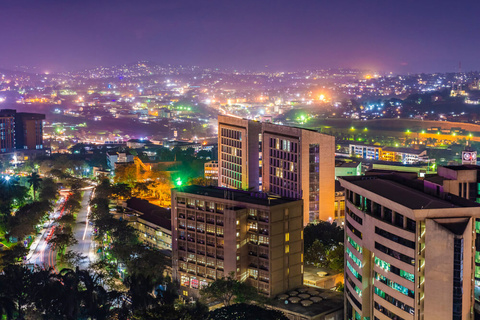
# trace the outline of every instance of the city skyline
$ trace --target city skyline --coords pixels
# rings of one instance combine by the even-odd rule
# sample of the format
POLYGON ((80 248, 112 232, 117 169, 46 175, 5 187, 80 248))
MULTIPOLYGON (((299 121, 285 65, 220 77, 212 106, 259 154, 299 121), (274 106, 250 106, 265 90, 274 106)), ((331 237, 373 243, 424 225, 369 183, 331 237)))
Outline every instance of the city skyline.
POLYGON ((239 3, 214 1, 200 4, 189 0, 166 3, 147 0, 137 3, 122 1, 86 1, 66 4, 55 0, 39 2, 25 0, 1 3, 0 26, 4 30, 0 66, 7 68, 19 65, 38 66, 40 72, 74 70, 100 65, 120 64, 141 60, 151 60, 163 63, 226 67, 269 71, 337 67, 369 69, 382 72, 409 73, 458 71, 460 62, 464 71, 480 69, 475 57, 480 45, 470 40, 470 35, 479 24, 474 20, 477 4, 456 3, 455 7, 447 1, 433 1, 392 3, 372 2, 367 5, 351 1, 339 3, 324 3, 306 0, 299 3, 283 1, 244 2, 239 3))

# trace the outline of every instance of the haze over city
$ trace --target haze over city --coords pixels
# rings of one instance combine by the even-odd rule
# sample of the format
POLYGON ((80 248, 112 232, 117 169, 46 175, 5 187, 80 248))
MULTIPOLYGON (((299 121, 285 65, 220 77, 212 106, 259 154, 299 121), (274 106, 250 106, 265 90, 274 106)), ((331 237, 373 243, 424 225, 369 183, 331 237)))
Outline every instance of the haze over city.
POLYGON ((472 1, 356 1, 352 0, 334 1, 303 0, 251 1, 195 1, 191 0, 169 1, 148 0, 134 1, 115 1, 1 0, 0 7, 1 51, 0 66, 6 68, 23 65, 39 67, 40 72, 75 70, 93 66, 129 63, 140 60, 147 60, 163 63, 242 69, 277 71, 319 68, 349 67, 404 74, 409 73, 458 71, 460 60, 464 71, 480 70, 477 56, 480 46, 475 36, 479 29, 477 13, 480 9, 480 3, 472 1))

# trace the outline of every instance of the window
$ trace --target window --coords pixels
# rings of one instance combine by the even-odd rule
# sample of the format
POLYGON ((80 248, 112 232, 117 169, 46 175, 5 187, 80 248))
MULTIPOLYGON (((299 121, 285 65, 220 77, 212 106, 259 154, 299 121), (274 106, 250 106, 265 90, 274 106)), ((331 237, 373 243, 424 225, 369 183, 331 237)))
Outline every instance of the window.
POLYGON ((285 253, 289 253, 289 245, 285 245, 285 253))
POLYGON ((288 242, 289 240, 289 233, 285 233, 285 242, 288 242))

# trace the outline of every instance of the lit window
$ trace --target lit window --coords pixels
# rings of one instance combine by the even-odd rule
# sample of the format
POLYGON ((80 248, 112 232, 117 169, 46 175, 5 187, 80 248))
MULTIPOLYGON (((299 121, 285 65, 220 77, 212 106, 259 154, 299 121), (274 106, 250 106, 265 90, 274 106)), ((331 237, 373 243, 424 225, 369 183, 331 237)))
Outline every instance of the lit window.
POLYGON ((285 236, 285 241, 288 242, 289 240, 289 233, 286 233, 285 236))
POLYGON ((289 245, 286 245, 285 248, 285 253, 289 253, 289 245))

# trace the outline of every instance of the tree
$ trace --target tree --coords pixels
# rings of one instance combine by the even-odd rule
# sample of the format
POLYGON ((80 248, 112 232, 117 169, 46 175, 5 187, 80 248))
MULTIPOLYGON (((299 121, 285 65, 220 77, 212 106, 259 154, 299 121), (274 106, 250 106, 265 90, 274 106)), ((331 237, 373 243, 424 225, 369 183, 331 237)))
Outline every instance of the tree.
POLYGON ((327 246, 324 245, 320 240, 316 239, 313 243, 305 252, 305 262, 308 264, 312 264, 318 267, 328 267, 327 252, 327 246))
POLYGON ((42 201, 53 201, 57 199, 58 193, 58 189, 56 184, 52 178, 46 177, 48 178, 43 178, 40 189, 39 194, 39 199, 42 201))
POLYGON ((28 182, 32 188, 33 190, 33 199, 35 202, 36 198, 36 192, 39 187, 40 187, 40 183, 42 180, 38 174, 37 172, 32 172, 30 176, 28 178, 28 182))
POLYGON ((212 282, 207 286, 201 289, 200 292, 201 296, 206 299, 212 299, 221 300, 224 305, 227 306, 231 305, 232 301, 242 303, 249 301, 255 300, 258 294, 255 288, 244 282, 241 282, 233 278, 234 274, 232 272, 228 277, 224 277, 216 280, 212 282))
POLYGON ((342 229, 334 224, 324 221, 320 221, 317 223, 311 223, 307 225, 304 229, 304 246, 306 251, 313 244, 315 240, 319 240, 322 243, 327 246, 331 246, 344 241, 344 234, 342 229))
POLYGON ((259 306, 241 303, 242 304, 237 304, 220 308, 210 312, 207 317, 207 320, 225 320, 229 319, 244 320, 288 320, 288 318, 281 312, 277 310, 271 310, 260 307, 259 306))
POLYGON ((344 246, 343 244, 339 244, 329 249, 327 255, 328 264, 328 268, 333 270, 339 272, 343 273, 344 267, 344 246))
POLYGON ((132 191, 131 187, 128 184, 124 183, 115 183, 111 188, 111 194, 114 198, 119 199, 126 199, 131 197, 132 191))
POLYGON ((48 240, 48 243, 56 249, 59 249, 61 255, 64 250, 67 247, 78 243, 78 242, 74 237, 70 228, 70 230, 55 231, 54 234, 50 240, 48 240))

